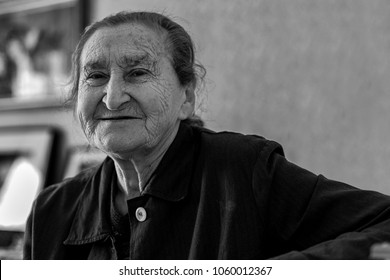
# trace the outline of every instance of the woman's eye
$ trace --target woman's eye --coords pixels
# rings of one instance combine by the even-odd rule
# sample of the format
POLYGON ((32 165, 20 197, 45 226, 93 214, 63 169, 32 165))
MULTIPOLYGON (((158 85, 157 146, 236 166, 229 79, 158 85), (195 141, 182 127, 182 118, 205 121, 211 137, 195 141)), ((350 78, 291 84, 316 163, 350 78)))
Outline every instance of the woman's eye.
POLYGON ((91 73, 93 74, 89 74, 87 77, 88 80, 92 79, 91 80, 101 79, 106 77, 107 76, 102 73, 91 73))
POLYGON ((95 73, 88 74, 86 78, 88 84, 89 84, 92 86, 99 86, 104 84, 107 78, 107 75, 103 73, 99 72, 95 72, 95 73))
POLYGON ((131 71, 130 72, 128 75, 130 78, 140 78, 144 76, 149 74, 149 71, 145 69, 136 69, 131 71))

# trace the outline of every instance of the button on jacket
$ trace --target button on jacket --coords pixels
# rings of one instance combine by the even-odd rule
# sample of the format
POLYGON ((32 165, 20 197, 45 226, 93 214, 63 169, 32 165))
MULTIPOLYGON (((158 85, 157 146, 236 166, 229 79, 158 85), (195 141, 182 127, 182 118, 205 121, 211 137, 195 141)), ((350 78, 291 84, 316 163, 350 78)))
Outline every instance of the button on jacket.
MULTIPOLYGON (((127 201, 130 232, 129 259, 265 259, 269 258, 290 259, 365 259, 369 257, 369 249, 372 244, 390 240, 390 197, 376 192, 360 190, 345 184, 329 180, 323 176, 318 176, 287 161, 279 144, 257 136, 248 136, 227 132, 216 133, 206 129, 181 124, 178 134, 140 196, 127 201)), ((118 259, 114 244, 116 238, 111 219, 112 188, 116 188, 116 177, 113 160, 107 158, 100 166, 83 172, 77 176, 43 190, 35 201, 26 227, 24 254, 24 259, 118 259)))

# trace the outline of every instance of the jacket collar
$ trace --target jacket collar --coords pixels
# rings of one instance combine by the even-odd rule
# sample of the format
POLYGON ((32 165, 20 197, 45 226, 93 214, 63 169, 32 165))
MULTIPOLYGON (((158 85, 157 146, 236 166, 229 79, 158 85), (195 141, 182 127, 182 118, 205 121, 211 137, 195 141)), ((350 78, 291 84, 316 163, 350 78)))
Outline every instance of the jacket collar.
MULTIPOLYGON (((116 188, 116 177, 114 163, 110 158, 107 158, 93 174, 84 187, 84 191, 78 203, 78 208, 74 217, 68 236, 64 242, 67 245, 78 245, 91 243, 108 238, 112 233, 111 217, 110 213, 112 198, 112 188, 116 188)), ((165 154, 159 165, 147 184, 140 196, 151 196, 173 202, 182 200, 186 197, 192 178, 192 169, 195 152, 195 145, 192 128, 185 124, 180 124, 177 135, 165 154)))

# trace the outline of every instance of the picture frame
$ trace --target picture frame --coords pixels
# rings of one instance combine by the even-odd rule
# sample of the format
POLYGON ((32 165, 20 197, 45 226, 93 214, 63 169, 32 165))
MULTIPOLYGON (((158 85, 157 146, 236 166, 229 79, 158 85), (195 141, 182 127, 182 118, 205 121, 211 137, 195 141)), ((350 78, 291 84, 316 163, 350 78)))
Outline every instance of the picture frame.
POLYGON ((32 205, 32 201, 36 196, 44 187, 50 172, 50 162, 54 147, 55 131, 49 127, 38 127, 12 128, 0 128, 0 226, 0 230, 6 230, 23 231, 25 225, 26 213, 32 205), (12 224, 9 211, 12 211, 12 205, 19 208, 18 212, 21 216, 16 217, 19 220, 12 224), (22 181, 27 183, 22 185, 22 181))
POLYGON ((21 241, 23 237, 26 222, 34 200, 38 194, 45 186, 52 168, 51 161, 55 145, 56 133, 51 127, 9 127, 0 129, 0 259, 18 259, 21 255, 21 241))
POLYGON ((89 1, 85 0, 2 0, 0 4, 0 99, 21 100, 25 102, 14 102, 25 107, 29 101, 36 103, 37 97, 46 104, 48 99, 56 103, 61 95, 68 80, 71 67, 71 56, 81 33, 89 21, 88 15, 89 1))

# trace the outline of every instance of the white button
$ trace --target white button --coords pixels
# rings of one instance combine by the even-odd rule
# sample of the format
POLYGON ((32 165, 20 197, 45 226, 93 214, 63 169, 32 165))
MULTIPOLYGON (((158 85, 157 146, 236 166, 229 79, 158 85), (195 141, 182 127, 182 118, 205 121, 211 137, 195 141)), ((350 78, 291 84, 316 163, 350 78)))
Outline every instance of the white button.
POLYGON ((146 220, 147 216, 146 210, 142 207, 138 207, 136 210, 135 215, 138 221, 142 222, 146 220))

